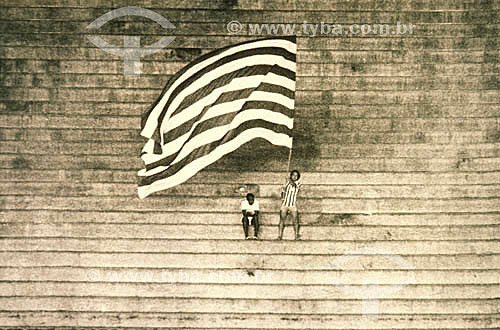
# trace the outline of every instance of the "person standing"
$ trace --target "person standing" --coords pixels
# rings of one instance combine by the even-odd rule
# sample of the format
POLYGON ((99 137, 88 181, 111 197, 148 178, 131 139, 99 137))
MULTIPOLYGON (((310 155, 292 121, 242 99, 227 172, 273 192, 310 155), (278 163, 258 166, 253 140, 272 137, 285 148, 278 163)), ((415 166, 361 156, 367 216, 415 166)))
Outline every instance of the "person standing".
POLYGON ((254 228, 254 232, 253 239, 258 239, 259 223, 259 202, 255 200, 255 196, 251 193, 248 193, 245 200, 241 204, 241 208, 243 216, 242 220, 245 237, 246 239, 250 239, 248 233, 249 235, 249 226, 253 224, 254 228))
POLYGON ((292 170, 290 173, 289 178, 287 178, 287 183, 283 187, 281 193, 282 204, 280 210, 280 216, 279 229, 278 240, 282 240, 285 225, 285 221, 288 214, 292 217, 292 221, 294 225, 295 237, 296 241, 300 239, 299 232, 298 209, 297 210, 296 200, 301 187, 300 178, 300 174, 298 170, 292 170))

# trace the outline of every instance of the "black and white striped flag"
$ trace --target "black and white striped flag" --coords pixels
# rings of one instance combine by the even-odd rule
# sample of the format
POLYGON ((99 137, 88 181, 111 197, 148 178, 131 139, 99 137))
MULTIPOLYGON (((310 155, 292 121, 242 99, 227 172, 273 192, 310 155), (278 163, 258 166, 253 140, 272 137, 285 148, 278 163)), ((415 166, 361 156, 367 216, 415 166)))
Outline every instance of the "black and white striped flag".
POLYGON ((140 180, 138 190, 139 197, 143 198, 152 193, 172 187, 184 182, 204 168, 253 139, 262 138, 275 145, 292 147, 292 137, 296 68, 296 46, 295 37, 277 37, 246 42, 216 50, 201 57, 190 63, 169 80, 160 97, 143 116, 141 126, 141 135, 149 139, 143 148, 141 157, 145 163, 145 169, 139 171, 140 180))

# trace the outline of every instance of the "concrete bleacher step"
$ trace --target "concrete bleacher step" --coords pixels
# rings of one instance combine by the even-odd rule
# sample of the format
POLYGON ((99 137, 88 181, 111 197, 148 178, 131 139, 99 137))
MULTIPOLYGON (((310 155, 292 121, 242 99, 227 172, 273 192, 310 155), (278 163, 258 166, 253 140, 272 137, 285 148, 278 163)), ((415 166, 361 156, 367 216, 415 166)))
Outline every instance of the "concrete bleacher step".
POLYGON ((429 314, 425 315, 409 314, 386 315, 382 316, 350 314, 345 315, 331 314, 323 315, 319 314, 307 315, 300 314, 256 313, 184 313, 140 312, 121 313, 117 312, 73 312, 69 311, 41 312, 0 312, 0 323, 15 327, 24 326, 29 329, 27 324, 40 329, 49 324, 60 327, 73 327, 76 318, 80 327, 126 327, 132 329, 143 329, 145 323, 152 327, 164 327, 175 330, 180 329, 185 330, 223 328, 227 330, 247 330, 254 329, 269 330, 278 328, 291 330, 306 329, 354 329, 359 330, 382 329, 406 330, 411 329, 466 329, 470 330, 489 329, 494 329, 498 320, 498 315, 492 314, 429 314))
POLYGON ((207 284, 191 283, 146 283, 96 283, 56 282, 41 281, 37 282, 18 282, 0 283, 0 289, 3 297, 14 297, 20 292, 25 292, 26 296, 35 297, 44 297, 49 296, 60 297, 64 296, 75 297, 101 297, 182 298, 196 297, 202 299, 288 299, 292 300, 305 299, 343 300, 362 299, 361 292, 369 299, 410 299, 414 300, 437 299, 466 299, 473 297, 480 299, 495 299, 500 294, 500 290, 496 284, 479 285, 475 284, 447 285, 402 285, 397 288, 394 284, 384 285, 377 284, 347 285, 333 282, 329 284, 317 285, 285 284, 256 284, 226 283, 207 284))
MULTIPOLYGON (((188 197, 180 199, 176 197, 153 197, 143 200, 133 197, 111 197, 104 199, 100 197, 50 197, 51 203, 46 203, 46 196, 6 196, 1 198, 0 203, 8 205, 11 210, 81 210, 87 211, 98 210, 147 211, 195 212, 201 209, 205 211, 216 212, 220 210, 229 211, 239 210, 242 197, 220 197, 216 199, 209 197, 188 197)), ((446 212, 468 212, 472 209, 477 213, 498 212, 499 198, 442 198, 431 199, 409 198, 325 198, 302 198, 299 205, 305 212, 316 213, 320 212, 329 213, 423 213, 446 212)), ((260 198, 261 212, 280 210, 280 201, 276 198, 260 198)))
POLYGON ((7 326, 28 328, 32 327, 41 328, 47 325, 62 327, 73 327, 77 319, 79 327, 126 327, 132 329, 143 329, 145 323, 150 327, 163 327, 175 330, 186 330, 222 328, 226 330, 242 330, 259 329, 263 330, 280 329, 296 330, 301 329, 347 329, 360 330, 383 329, 403 330, 430 329, 465 329, 469 330, 490 329, 495 329, 499 320, 498 315, 493 313, 469 314, 440 314, 436 313, 421 315, 410 313, 406 314, 386 315, 378 317, 374 315, 363 315, 355 313, 345 314, 316 314, 308 315, 293 313, 284 314, 276 313, 255 313, 250 311, 246 313, 189 313, 185 312, 177 313, 155 312, 83 312, 61 311, 18 311, 14 312, 4 311, 0 312, 0 323, 7 326))
MULTIPOLYGON (((335 144, 323 143, 319 145, 300 145, 296 146, 297 159, 304 158, 308 155, 315 156, 319 158, 386 158, 396 158, 400 155, 404 155, 409 158, 416 158, 455 157, 461 153, 465 154, 471 158, 500 157, 500 150, 497 143, 456 144, 386 144, 374 149, 373 144, 335 144)), ((3 141, 2 146, 5 153, 50 155, 54 154, 69 155, 76 153, 92 155, 103 155, 130 156, 136 154, 143 146, 143 142, 114 142, 105 144, 98 142, 67 142, 53 141, 41 145, 38 141, 3 141)), ((265 155, 275 152, 275 146, 268 144, 260 146, 251 145, 243 146, 240 152, 251 151, 265 155)))
MULTIPOLYGON (((168 239, 114 238, 93 238, 59 237, 55 239, 51 237, 3 237, 0 241, 0 251, 6 252, 21 251, 75 252, 118 253, 185 253, 224 254, 293 255, 340 255, 348 253, 354 255, 382 255, 386 254, 419 255, 489 254, 500 254, 500 245, 496 239, 479 240, 472 237, 464 240, 427 240, 424 236, 422 240, 406 241, 388 240, 366 241, 350 241, 341 239, 324 241, 316 241, 273 240, 245 241, 241 235, 238 239, 210 240, 188 239, 168 239)), ((289 227, 286 232, 293 231, 289 227)))
MULTIPOLYGON (((243 230, 241 225, 174 225, 150 224, 118 224, 70 223, 49 224, 31 223, 1 223, 0 227, 4 237, 34 236, 39 237, 72 237, 105 238, 194 239, 237 239, 243 237, 243 230)), ((488 225, 432 226, 367 226, 363 225, 353 226, 300 226, 299 232, 303 240, 337 240, 350 241, 397 240, 463 240, 472 237, 476 239, 500 239, 499 225, 488 225)), ((278 234, 277 226, 262 225, 259 232, 259 238, 266 240, 273 240, 277 238, 278 234)), ((292 226, 288 226, 285 232, 284 239, 290 239, 294 238, 292 226)))
MULTIPOLYGON (((188 311, 195 313, 217 313, 221 311, 230 311, 234 313, 268 313, 323 314, 361 314, 362 300, 358 299, 341 300, 289 299, 256 299, 202 298, 194 297, 188 298, 166 297, 102 297, 98 296, 76 297, 59 296, 33 297, 17 297, 0 297, 0 303, 3 311, 16 311, 20 310, 35 311, 59 311, 63 310, 97 312, 132 312, 136 311, 147 312, 168 312, 177 313, 188 311)), ((426 299, 422 300, 406 299, 382 299, 378 301, 380 314, 475 314, 490 314, 499 312, 497 299, 426 299)))
MULTIPOLYGON (((453 144, 496 143, 494 133, 486 129, 464 130, 448 130, 427 131, 417 133, 410 131, 391 131, 387 132, 367 131, 332 132, 328 134, 317 136, 317 142, 359 145, 380 144, 427 144, 431 143, 440 144, 453 144)), ((89 128, 75 127, 69 131, 55 127, 32 127, 29 131, 16 127, 7 127, 2 129, 3 134, 0 138, 4 141, 20 141, 24 140, 37 141, 51 141, 55 139, 68 142, 143 142, 139 127, 123 125, 123 127, 98 127, 89 128)), ((397 115, 391 112, 394 108, 389 105, 379 106, 365 106, 347 107, 338 105, 333 108, 321 114, 315 106, 306 108, 304 113, 296 113, 297 117, 317 118, 334 116, 338 119, 355 117, 355 111, 361 118, 371 115, 373 119, 387 115, 397 115)), ((129 103, 111 102, 96 103, 91 110, 85 102, 72 102, 71 114, 87 115, 100 113, 107 116, 108 121, 113 119, 109 116, 120 115, 128 115, 130 122, 139 120, 134 105, 129 103)), ((451 116, 461 117, 469 115, 471 110, 478 116, 482 111, 485 116, 500 114, 500 107, 496 104, 471 104, 470 109, 458 111, 453 109, 460 106, 441 107, 443 111, 452 111, 451 116)), ((26 105, 26 109, 31 113, 43 113, 55 116, 63 114, 67 110, 62 103, 54 102, 34 102, 26 105)), ((229 158, 249 157, 237 151, 232 155, 228 155, 229 158)), ((129 157, 120 158, 125 161, 130 159, 132 165, 138 161, 137 157, 129 157)), ((415 103, 407 112, 418 112, 419 105, 415 103)), ((388 158, 391 161, 405 163, 403 158, 388 158)), ((266 160, 274 168, 277 164, 277 160, 266 160)), ((9 112, 9 101, 1 103, 9 112)), ((323 159, 318 161, 333 162, 337 159, 323 159)), ((60 160, 61 155, 52 155, 55 160, 60 160)), ((29 75, 20 75, 19 78, 33 78, 29 75)), ((105 79, 107 75, 101 75, 99 79, 105 79)), ((114 158, 109 156, 102 156, 110 160, 114 158)), ((49 157, 41 157, 41 159, 49 160, 49 157)), ((81 74, 72 76, 81 78, 81 74)), ((74 120, 83 121, 82 117, 74 120)), ((10 77, 16 77, 14 72, 10 77)), ((283 165, 281 160, 280 165, 282 170, 283 165)), ((401 118, 405 115, 402 111, 401 118)), ((89 75, 87 79, 94 77, 89 75)), ((401 107, 396 110, 401 111, 401 107)))
MULTIPOLYGON (((185 224, 200 224, 201 218, 204 225, 230 225, 241 224, 241 212, 237 210, 212 212, 203 211, 193 212, 150 211, 122 212, 118 210, 112 211, 97 210, 93 211, 77 210, 0 210, 0 216, 4 222, 15 223, 46 223, 50 224, 61 223, 75 223, 84 222, 106 224, 185 224)), ((420 213, 416 214, 392 213, 379 213, 369 214, 335 212, 331 213, 310 213, 305 210, 300 213, 300 225, 320 225, 325 226, 334 225, 351 226, 349 225, 411 226, 486 225, 500 225, 500 212, 485 213, 477 212, 420 213)), ((269 210, 260 214, 260 223, 264 225, 277 225, 279 220, 279 210, 269 210)), ((289 217, 285 223, 291 223, 289 217)))
POLYGON ((218 253, 214 254, 202 253, 193 254, 189 253, 103 253, 77 252, 1 252, 1 267, 24 267, 28 266, 37 267, 45 266, 50 267, 61 267, 65 266, 82 267, 135 267, 158 268, 241 268, 249 267, 263 269, 318 270, 344 269, 351 270, 385 270, 394 268, 399 269, 416 269, 425 270, 430 269, 443 270, 447 269, 458 270, 478 269, 482 270, 497 269, 500 262, 500 255, 496 254, 416 255, 403 255, 405 262, 402 264, 397 262, 397 250, 387 256, 381 255, 360 255, 349 258, 347 262, 340 267, 336 263, 342 255, 296 255, 292 254, 284 255, 262 255, 258 254, 230 254, 218 253))
MULTIPOLYGON (((294 166, 308 172, 427 172, 483 172, 494 171, 499 168, 500 157, 477 157, 473 158, 465 154, 444 158, 413 158, 409 157, 401 158, 394 157, 376 158, 344 158, 300 159, 294 160, 294 166)), ((66 170, 93 169, 134 170, 142 167, 143 161, 135 156, 120 156, 122 157, 99 155, 44 155, 22 154, 7 154, 0 156, 0 166, 4 169, 15 169, 21 160, 34 169, 43 169, 48 170, 58 167, 61 162, 66 170)), ((234 155, 222 159, 215 165, 207 167, 208 169, 233 170, 236 162, 241 169, 250 170, 254 168, 265 168, 271 171, 284 171, 284 165, 283 160, 254 160, 244 156, 234 155)))
MULTIPOLYGON (((334 268, 328 270, 314 269, 305 270, 279 269, 267 268, 255 262, 255 259, 241 258, 241 263, 232 265, 236 268, 185 268, 191 265, 186 265, 181 268, 136 267, 80 266, 0 266, 0 281, 14 285, 18 282, 25 283, 44 281, 58 283, 125 283, 152 284, 156 283, 173 284, 220 284, 227 285, 232 284, 265 285, 322 285, 326 286, 337 285, 382 285, 389 286, 406 285, 439 286, 459 288, 463 285, 480 286, 494 285, 497 281, 500 271, 496 269, 468 269, 464 270, 440 269, 382 269, 375 270, 365 269, 344 269, 334 268)), ((207 266, 202 263, 199 267, 207 266)), ((332 256, 332 262, 336 259, 332 256)))
MULTIPOLYGON (((441 173, 429 172, 370 172, 366 173, 358 172, 304 172, 301 179, 303 184, 318 185, 326 184, 331 185, 337 185, 341 184, 348 185, 371 184, 375 185, 386 184, 402 184, 406 185, 423 184, 435 185, 440 184, 492 184, 500 181, 500 172, 445 172, 441 173)), ((64 169, 34 170, 18 168, 14 169, 0 169, 0 181, 7 182, 27 181, 32 182, 79 182, 126 183, 137 183, 137 170, 111 170, 98 168, 94 169, 64 169)), ((284 184, 287 177, 286 171, 270 172, 229 171, 224 170, 208 170, 200 172, 189 180, 189 183, 220 184, 271 184, 275 185, 284 184)))
MULTIPOLYGON (((448 111, 449 118, 438 117, 432 112, 426 113, 422 118, 406 117, 404 111, 415 117, 418 103, 411 108, 393 104, 365 103, 361 102, 354 107, 336 105, 318 104, 314 98, 296 100, 296 113, 296 126, 294 126, 298 141, 311 144, 312 139, 300 139, 312 135, 318 142, 325 143, 341 141, 338 151, 349 147, 350 143, 357 144, 378 142, 385 144, 398 143, 397 149, 402 148, 408 142, 430 151, 442 143, 459 142, 461 133, 472 134, 461 141, 470 143, 473 150, 472 142, 498 142, 494 139, 475 140, 476 135, 469 133, 473 131, 485 132, 497 128, 496 123, 488 119, 498 115, 498 104, 494 102, 498 96, 496 91, 488 90, 488 93, 471 92, 470 96, 489 98, 491 102, 470 104, 471 108, 468 112, 458 104, 450 102, 443 105, 443 111, 448 111), (373 135, 386 133, 385 137, 373 139, 373 135), (413 133, 417 136, 401 138, 406 133, 413 133), (348 138, 359 132, 360 139, 348 138), (477 114, 471 114, 475 105, 477 114), (447 131, 455 135, 444 136, 447 131), (435 145, 426 145, 427 142, 435 142, 435 145), (348 110, 354 112, 350 117, 348 110), (389 119, 383 115, 391 115, 389 119), (397 114, 390 112, 396 110, 397 114), (306 134, 308 129, 311 134, 306 134)), ((22 121, 29 129, 61 129, 132 130, 140 128, 140 113, 150 105, 148 98, 155 98, 162 92, 158 89, 152 90, 132 90, 125 88, 76 88, 82 93, 74 93, 75 98, 62 101, 58 99, 48 100, 50 88, 35 86, 27 91, 32 95, 32 100, 26 106, 27 116, 22 116, 19 111, 21 100, 4 100, 0 103, 5 110, 0 117, 5 119, 4 128, 19 128, 22 121), (114 92, 128 93, 116 103, 102 98, 114 92), (89 104, 93 105, 100 116, 93 118, 88 117, 95 113, 89 104), (81 99, 86 94, 89 100, 81 99), (123 113, 118 112, 123 108, 123 113)), ((20 86, 2 86, 9 92, 21 99, 23 90, 20 86)), ((321 98, 339 95, 341 91, 318 91, 312 92, 321 98)), ((393 101, 394 94, 385 92, 379 100, 393 101)), ((65 96, 72 92, 71 88, 60 87, 61 94, 65 96)), ((353 97, 362 101, 360 91, 349 91, 353 97)), ((111 151, 130 155, 129 149, 135 147, 133 143, 128 149, 111 151)), ((27 60, 26 66, 45 64, 39 61, 27 60)), ((15 69, 7 73, 10 79, 15 78, 17 73, 15 69)), ((6 59, 4 68, 16 62, 6 59)), ((303 97, 305 91, 297 91, 296 96, 303 97)), ((413 96, 415 94, 402 93, 401 97, 413 96)), ((29 149, 20 146, 20 150, 32 153, 29 149)), ((450 145, 451 150, 458 147, 459 143, 450 145)), ((303 143, 294 145, 299 151, 303 143)), ((135 143, 142 141, 135 134, 135 143)), ((259 147, 266 145, 262 142, 256 142, 259 147)), ((117 138, 107 141, 123 142, 117 138)), ((50 146, 41 146, 42 150, 47 150, 50 146)), ((94 138, 87 138, 82 142, 88 142, 94 138)), ((114 66, 120 66, 120 62, 114 62, 114 66)), ((97 154, 95 149, 88 154, 97 154)), ((68 139, 77 142, 83 141, 76 139, 68 139)), ((381 148, 377 153, 387 151, 381 148)), ((429 108, 421 108, 422 113, 429 108)), ((60 137, 57 142, 65 142, 60 137)), ((81 74, 72 77, 82 78, 81 74)), ((316 149, 320 150, 323 146, 319 145, 316 149)), ((316 64, 309 68, 317 68, 316 64)), ((111 62, 103 61, 104 65, 111 62)), ((102 77, 107 77, 104 71, 102 77)), ((103 146, 106 151, 109 146, 103 146)), ((21 79, 26 76, 18 75, 21 79)))
MULTIPOLYGON (((300 198, 430 198, 489 198, 500 197, 500 189, 497 185, 489 184, 481 185, 477 184, 449 185, 444 184, 436 185, 373 185, 369 184, 349 185, 311 185, 303 184, 300 198)), ((63 196, 124 196, 135 197, 137 193, 137 184, 127 183, 122 184, 116 183, 76 183, 72 184, 47 182, 0 182, 0 189, 7 195, 40 195, 63 196)), ((250 185, 244 184, 191 184, 187 183, 157 194, 154 196, 201 197, 235 197, 243 199, 247 192, 252 192, 259 198, 278 198, 283 184, 254 184, 250 185)))
MULTIPOLYGON (((56 84, 63 88, 94 88, 98 87, 107 88, 133 88, 140 83, 142 88, 158 90, 172 75, 167 74, 158 76, 123 77, 107 73, 96 75, 90 74, 78 75, 71 72, 59 73, 57 81, 54 76, 44 72, 35 73, 31 72, 16 72, 10 71, 9 79, 3 82, 4 86, 12 87, 25 86, 44 88, 49 88, 56 84), (38 84, 33 82, 33 77, 38 77, 38 84)), ((481 80, 466 79, 462 76, 443 76, 434 77, 396 76, 367 77, 355 76, 348 78, 332 76, 319 77, 313 76, 304 76, 296 82, 296 90, 327 91, 331 89, 331 84, 337 85, 338 90, 359 90, 363 88, 384 91, 395 85, 408 87, 412 85, 426 82, 434 84, 441 84, 463 89, 477 89, 483 85, 481 80)), ((51 59, 66 59, 79 60, 86 59, 91 51, 93 58, 100 61, 109 59, 107 54, 96 49, 73 48, 71 52, 42 46, 27 46, 22 48, 18 47, 6 46, 5 51, 7 60, 11 60, 17 56, 30 60, 51 59)), ((373 110, 370 117, 379 118, 386 114, 402 117, 406 114, 415 115, 426 110, 422 104, 409 105, 405 104, 399 105, 398 110, 402 113, 394 112, 395 105, 386 105, 387 109, 378 109, 372 105, 366 105, 356 108, 347 104, 337 105, 337 111, 331 111, 338 117, 359 118, 361 114, 367 114, 366 108, 373 110), (356 109, 349 114, 349 109, 356 109)), ((297 56, 299 61, 317 62, 321 52, 317 50, 302 50, 297 56)), ((477 104, 472 104, 468 112, 461 110, 470 116, 473 110, 476 116, 491 113, 497 104, 484 104, 489 111, 479 108, 477 104)), ((435 56, 440 56, 453 61, 459 60, 461 55, 448 50, 434 52, 435 56)), ((368 52, 360 51, 353 53, 353 57, 367 56, 374 54, 391 58, 390 52, 376 51, 368 52)), ((86 27, 84 22, 70 22, 58 21, 60 25, 70 29, 77 29, 86 27)), ((345 51, 338 50, 329 52, 338 60, 348 58, 345 51)), ((469 52, 471 60, 480 60, 482 53, 478 50, 469 52)), ((39 29, 47 28, 48 24, 44 25, 40 20, 30 21, 31 27, 35 25, 39 29)), ((141 61, 150 62, 159 59, 157 54, 151 54, 141 61)), ((295 108, 301 112, 307 110, 309 105, 305 104, 295 108)), ((160 58, 166 62, 176 63, 176 58, 160 58)), ((9 21, 10 25, 17 28, 21 22, 9 21)), ((321 112, 317 110, 308 117, 321 116, 321 112)), ((82 113, 81 104, 75 106, 77 112, 82 113)), ((448 105, 459 114, 461 109, 454 109, 457 105, 448 105)), ((131 103, 121 103, 129 108, 131 103)), ((1 27, 5 26, 7 22, 3 21, 1 27)), ((217 24, 217 28, 222 28, 222 24, 217 24)), ((130 109, 125 109, 123 115, 130 114, 125 111, 130 109)))

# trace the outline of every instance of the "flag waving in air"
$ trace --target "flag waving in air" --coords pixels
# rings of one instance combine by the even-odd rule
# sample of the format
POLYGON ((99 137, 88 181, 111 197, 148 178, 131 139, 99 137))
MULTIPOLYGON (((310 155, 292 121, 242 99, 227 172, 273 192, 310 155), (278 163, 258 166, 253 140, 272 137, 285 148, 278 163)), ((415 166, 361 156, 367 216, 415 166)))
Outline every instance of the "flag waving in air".
POLYGON ((143 198, 152 193, 172 187, 184 182, 204 168, 253 139, 262 138, 275 145, 292 147, 292 136, 296 69, 296 46, 295 37, 279 37, 246 42, 215 50, 190 63, 171 78, 155 103, 142 117, 141 135, 148 138, 141 155, 146 167, 139 172, 140 180, 138 190, 139 197, 143 198))

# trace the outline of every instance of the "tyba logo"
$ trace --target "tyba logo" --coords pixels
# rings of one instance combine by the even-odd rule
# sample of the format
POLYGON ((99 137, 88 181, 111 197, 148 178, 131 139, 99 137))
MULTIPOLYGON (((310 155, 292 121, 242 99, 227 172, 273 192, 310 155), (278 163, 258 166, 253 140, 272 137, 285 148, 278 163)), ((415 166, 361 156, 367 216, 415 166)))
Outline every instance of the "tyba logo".
MULTIPOLYGON (((155 43, 151 45, 141 48, 140 45, 140 36, 123 36, 123 47, 121 48, 110 44, 98 36, 86 36, 91 42, 102 50, 111 54, 123 57, 124 61, 124 75, 140 75, 141 71, 140 60, 141 57, 154 53, 164 48, 176 38, 173 36, 165 36, 155 43)), ((173 29, 176 27, 162 16, 153 11, 146 9, 132 6, 130 7, 125 7, 113 10, 101 16, 88 25, 86 29, 95 29, 99 28, 109 21, 122 16, 140 16, 148 18, 156 22, 166 29, 173 29)))
POLYGON ((415 279, 413 275, 414 266, 408 261, 401 256, 390 251, 377 248, 365 247, 354 251, 350 251, 336 258, 330 265, 335 269, 345 271, 350 270, 356 270, 349 277, 344 274, 337 278, 332 278, 332 283, 336 285, 348 295, 362 300, 362 309, 363 315, 374 315, 379 314, 379 300, 395 295, 399 291, 405 286, 414 283, 415 279), (380 271, 371 271, 370 267, 379 268, 380 271), (378 264, 375 266, 368 266, 372 264, 378 264))

